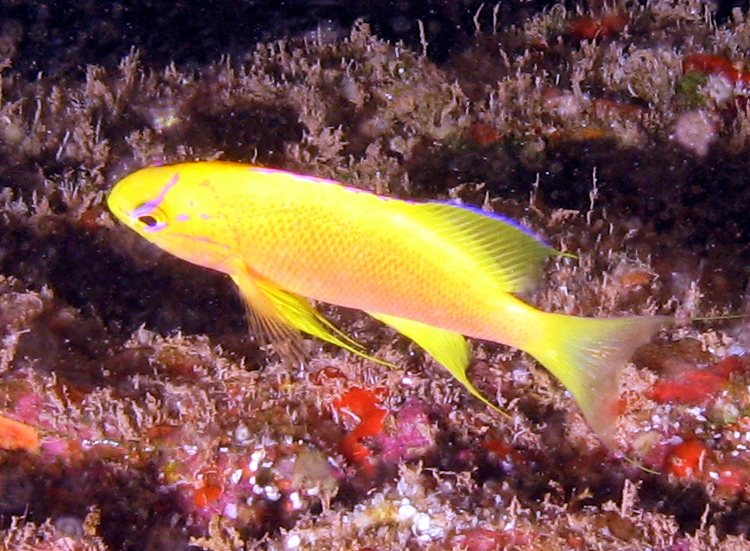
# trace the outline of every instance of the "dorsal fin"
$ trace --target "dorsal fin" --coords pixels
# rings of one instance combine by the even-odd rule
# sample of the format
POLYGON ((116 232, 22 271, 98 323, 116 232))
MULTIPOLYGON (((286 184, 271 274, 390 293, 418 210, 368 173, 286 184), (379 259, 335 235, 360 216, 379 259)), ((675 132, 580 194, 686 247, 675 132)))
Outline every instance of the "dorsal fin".
POLYGON ((517 293, 528 289, 534 285, 541 272, 543 262, 547 257, 562 253, 542 242, 528 231, 509 219, 473 208, 449 203, 394 203, 396 210, 403 209, 403 214, 416 223, 442 239, 486 273, 492 274, 497 280, 501 291, 517 293))

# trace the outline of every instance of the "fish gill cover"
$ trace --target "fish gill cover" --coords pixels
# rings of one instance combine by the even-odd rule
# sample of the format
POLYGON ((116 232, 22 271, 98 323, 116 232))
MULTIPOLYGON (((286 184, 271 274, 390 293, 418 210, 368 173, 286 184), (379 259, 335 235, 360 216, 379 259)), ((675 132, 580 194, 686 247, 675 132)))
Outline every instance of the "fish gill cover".
POLYGON ((542 310, 589 316, 664 314, 688 317, 744 312, 748 277, 748 102, 750 22, 739 8, 719 15, 704 3, 661 1, 575 9, 557 4, 507 27, 500 7, 486 5, 470 13, 471 43, 434 62, 428 16, 424 36, 407 46, 377 37, 363 21, 346 31, 297 33, 250 49, 211 43, 203 57, 160 65, 146 40, 125 57, 88 66, 76 61, 35 72, 29 42, 70 44, 55 10, 30 25, 23 2, 5 3, 0 121, 0 516, 2 549, 484 549, 749 549, 750 346, 746 319, 697 323, 668 330, 638 352, 622 378, 618 442, 629 461, 610 453, 591 432, 562 387, 525 354, 475 341, 469 379, 513 415, 504 419, 465 392, 407 340, 359 314, 330 307, 324 314, 396 370, 309 340, 306 365, 289 365, 248 336, 242 304, 227 279, 170 258, 115 223, 102 201, 115 181, 145 165, 200 159, 244 161, 330 179, 403 199, 457 200, 513 218, 579 259, 551 259, 546 278, 527 299, 542 310))

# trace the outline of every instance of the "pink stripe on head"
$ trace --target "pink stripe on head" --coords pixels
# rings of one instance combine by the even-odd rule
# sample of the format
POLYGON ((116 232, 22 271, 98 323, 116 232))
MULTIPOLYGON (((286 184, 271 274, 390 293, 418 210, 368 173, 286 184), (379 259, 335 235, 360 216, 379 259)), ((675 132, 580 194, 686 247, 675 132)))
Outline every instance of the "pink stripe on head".
POLYGON ((136 218, 150 214, 154 210, 162 203, 168 191, 178 183, 179 179, 179 173, 175 173, 165 186, 164 185, 155 198, 144 203, 132 211, 131 215, 136 218))

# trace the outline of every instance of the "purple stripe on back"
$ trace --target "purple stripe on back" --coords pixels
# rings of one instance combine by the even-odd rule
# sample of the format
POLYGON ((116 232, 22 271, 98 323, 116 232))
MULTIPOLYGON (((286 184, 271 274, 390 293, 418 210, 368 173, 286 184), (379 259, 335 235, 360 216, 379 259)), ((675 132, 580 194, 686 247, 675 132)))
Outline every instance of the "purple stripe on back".
POLYGON ((445 204, 473 212, 480 215, 499 220, 521 231, 534 239, 543 245, 549 246, 546 242, 533 232, 531 229, 527 228, 516 221, 501 214, 487 211, 472 205, 461 204, 450 201, 433 201, 433 203, 445 204))

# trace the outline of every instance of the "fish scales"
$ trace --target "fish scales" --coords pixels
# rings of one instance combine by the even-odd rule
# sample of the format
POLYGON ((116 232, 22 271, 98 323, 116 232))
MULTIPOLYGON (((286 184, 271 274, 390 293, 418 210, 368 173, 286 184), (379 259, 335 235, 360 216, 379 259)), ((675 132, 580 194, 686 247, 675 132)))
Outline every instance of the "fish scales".
POLYGON ((415 225, 390 209, 390 201, 359 192, 331 187, 324 197, 303 187, 289 192, 295 198, 293 202, 280 200, 272 193, 264 201, 264 206, 273 205, 273 223, 269 223, 261 213, 256 214, 251 200, 242 209, 247 223, 238 222, 240 249, 247 264, 259 274, 283 288, 303 296, 347 307, 411 318, 419 317, 424 322, 476 337, 486 337, 497 333, 502 316, 492 298, 502 292, 497 282, 465 259, 440 237, 425 231, 415 231, 415 225), (342 219, 341 209, 345 204, 351 211, 342 219))

